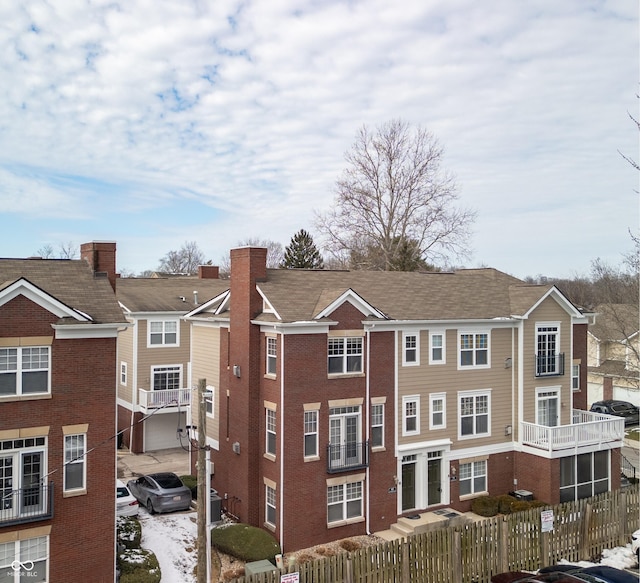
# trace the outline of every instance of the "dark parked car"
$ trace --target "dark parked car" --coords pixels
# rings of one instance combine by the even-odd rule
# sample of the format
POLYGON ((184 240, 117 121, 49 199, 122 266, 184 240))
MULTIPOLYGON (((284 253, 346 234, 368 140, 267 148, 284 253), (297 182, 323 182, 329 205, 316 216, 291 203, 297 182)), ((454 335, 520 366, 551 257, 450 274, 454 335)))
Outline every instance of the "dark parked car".
POLYGON ((639 423, 639 408, 629 402, 618 400, 604 400, 595 402, 591 406, 590 411, 600 413, 623 417, 625 421, 625 426, 636 425, 639 423))
POLYGON ((177 475, 173 473, 166 472, 146 475, 128 482, 127 486, 133 495, 151 514, 156 513, 180 510, 186 510, 190 508, 192 498, 190 489, 186 487, 177 475))
POLYGON ((514 572, 498 574, 491 578, 491 583, 638 583, 637 576, 623 570, 603 565, 597 565, 590 567, 581 567, 573 565, 557 565, 540 569, 537 574, 529 574, 525 572, 514 572))

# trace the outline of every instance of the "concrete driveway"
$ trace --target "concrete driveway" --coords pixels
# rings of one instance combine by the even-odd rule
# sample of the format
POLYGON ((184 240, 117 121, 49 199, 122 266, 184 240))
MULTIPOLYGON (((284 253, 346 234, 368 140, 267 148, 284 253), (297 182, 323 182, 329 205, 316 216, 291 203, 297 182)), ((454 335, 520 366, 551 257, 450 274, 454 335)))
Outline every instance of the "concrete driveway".
POLYGON ((117 451, 117 477, 125 482, 132 478, 147 474, 161 472, 172 472, 178 475, 186 475, 190 474, 190 462, 189 453, 181 448, 177 448, 141 454, 131 454, 128 449, 122 448, 117 451))

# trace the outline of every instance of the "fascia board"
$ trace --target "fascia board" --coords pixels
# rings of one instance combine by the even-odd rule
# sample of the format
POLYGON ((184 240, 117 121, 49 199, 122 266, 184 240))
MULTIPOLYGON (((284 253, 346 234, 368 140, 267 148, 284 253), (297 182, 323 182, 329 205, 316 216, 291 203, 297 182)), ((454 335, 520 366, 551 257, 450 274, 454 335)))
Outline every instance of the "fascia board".
POLYGON ((372 315, 383 319, 387 319, 387 316, 367 302, 358 294, 351 289, 349 289, 344 292, 335 300, 318 313, 314 318, 319 319, 326 317, 345 302, 347 301, 366 316, 372 315))
POLYGON ((588 318, 581 313, 555 286, 552 286, 541 298, 532 305, 522 317, 526 319, 543 301, 552 296, 561 307, 569 314, 570 314, 576 323, 588 323, 588 318))
POLYGON ((184 314, 184 318, 191 318, 203 312, 207 312, 211 306, 222 299, 221 305, 216 308, 215 313, 219 313, 221 308, 227 304, 229 294, 229 290, 226 291, 197 306, 197 307, 190 311, 184 314))
POLYGON ((458 328, 462 326, 472 326, 498 328, 513 328, 518 320, 514 318, 497 318, 495 319, 470 319, 448 320, 388 320, 376 322, 368 321, 362 321, 366 329, 383 329, 388 330, 431 327, 446 328, 458 328))
POLYGON ((337 322, 329 322, 325 321, 321 323, 315 322, 295 322, 291 323, 267 322, 253 320, 251 323, 260 326, 260 332, 277 332, 285 335, 290 334, 327 334, 331 326, 337 324, 337 322))
POLYGON ((77 339, 116 338, 119 332, 127 328, 131 327, 131 324, 121 323, 116 324, 85 324, 75 325, 71 324, 61 325, 51 325, 55 332, 56 339, 77 339))

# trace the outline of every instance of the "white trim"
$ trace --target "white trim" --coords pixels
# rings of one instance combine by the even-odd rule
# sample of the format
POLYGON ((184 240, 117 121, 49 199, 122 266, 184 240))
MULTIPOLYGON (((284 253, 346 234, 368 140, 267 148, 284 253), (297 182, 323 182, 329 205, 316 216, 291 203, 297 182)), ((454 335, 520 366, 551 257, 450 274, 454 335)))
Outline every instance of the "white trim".
POLYGON ((51 326, 55 331, 55 339, 77 339, 84 338, 88 339, 105 338, 117 338, 119 332, 132 325, 128 323, 122 322, 123 323, 97 324, 60 324, 62 325, 52 324, 51 326))
MULTIPOLYGON (((147 348, 149 349, 164 348, 180 348, 180 339, 181 318, 177 316, 172 317, 151 317, 146 319, 146 326, 147 348), (151 323, 162 323, 162 343, 151 344, 151 323), (175 343, 165 343, 166 327, 166 323, 174 323, 176 326, 176 339, 175 343)), ((154 332, 153 334, 158 334, 158 332, 154 332)))
POLYGON ((402 366, 407 367, 416 366, 420 366, 420 330, 413 331, 402 331, 402 366), (407 353, 407 344, 406 346, 407 338, 415 338, 415 347, 411 348, 411 350, 415 350, 415 361, 407 361, 406 357, 407 353))
POLYGON ((346 302, 348 302, 358 310, 365 316, 373 316, 383 319, 387 319, 386 315, 367 302, 358 294, 350 288, 349 288, 339 296, 339 297, 329 304, 314 317, 314 320, 318 320, 330 316, 335 310, 346 302))
POLYGON ((439 329, 430 329, 429 332, 429 365, 439 365, 446 364, 446 329, 437 330, 439 329), (442 349, 442 357, 439 361, 433 358, 433 336, 440 336, 442 340, 441 351, 442 349))
POLYGON ((491 424, 492 423, 491 414, 492 404, 491 399, 492 389, 491 388, 481 389, 458 391, 456 396, 457 400, 457 436, 459 441, 474 439, 492 437, 491 424), (473 415, 474 421, 474 433, 462 436, 462 423, 461 402, 462 398, 474 398, 474 411, 473 415), (487 432, 479 433, 476 430, 476 419, 478 415, 476 411, 476 406, 475 397, 487 396, 487 432))
POLYGON ((476 330, 467 328, 457 330, 457 370, 462 371, 468 370, 491 369, 491 329, 480 329, 476 330), (462 335, 469 335, 473 336, 473 344, 472 353, 474 363, 469 365, 461 365, 461 355, 462 351, 461 344, 461 339, 462 335), (478 335, 486 335, 487 339, 487 345, 486 349, 487 353, 487 364, 476 364, 477 348, 475 347, 476 339, 478 335))
POLYGON ((406 395, 402 397, 402 437, 418 435, 420 434, 420 395, 406 395), (406 405, 410 403, 415 403, 416 407, 416 413, 415 417, 416 421, 416 430, 407 431, 406 426, 407 415, 406 414, 406 405))
POLYGON ((436 393, 429 393, 429 429, 432 430, 446 429, 446 392, 440 392, 436 393), (433 417, 434 413, 433 406, 433 402, 437 400, 441 400, 443 404, 442 415, 442 424, 436 426, 433 422, 433 417))

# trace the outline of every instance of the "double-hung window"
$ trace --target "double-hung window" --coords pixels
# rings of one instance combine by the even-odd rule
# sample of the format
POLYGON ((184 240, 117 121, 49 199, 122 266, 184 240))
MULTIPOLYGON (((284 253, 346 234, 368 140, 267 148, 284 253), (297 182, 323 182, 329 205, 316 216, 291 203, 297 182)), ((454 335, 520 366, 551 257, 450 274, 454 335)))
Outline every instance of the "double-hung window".
POLYGON ((371 407, 371 448, 379 448, 384 447, 384 403, 374 403, 371 407))
POLYGON ((473 367, 478 368, 487 368, 490 366, 489 361, 489 335, 486 331, 479 333, 459 333, 459 368, 473 367))
POLYGON ((206 411, 207 416, 211 417, 215 417, 215 410, 214 406, 215 398, 215 387, 207 384, 206 389, 206 393, 204 398, 206 411))
POLYGON ((486 460, 482 460, 459 464, 459 492, 460 496, 483 493, 487 491, 487 464, 486 460))
POLYGON ((576 391, 580 390, 580 364, 573 364, 572 367, 572 391, 576 391))
POLYGON ((486 436, 490 435, 490 391, 467 391, 458 393, 459 403, 459 436, 462 438, 469 437, 486 436))
POLYGON ((127 363, 125 362, 121 362, 120 365, 120 384, 124 386, 128 385, 127 384, 127 363))
POLYGON ((276 375, 277 369, 277 339, 274 337, 266 337, 266 373, 270 375, 276 375))
POLYGON ((419 335, 412 333, 405 333, 403 336, 404 351, 403 349, 403 366, 412 366, 419 365, 419 335))
POLYGON ((445 355, 445 337, 443 332, 432 332, 430 335, 430 349, 429 354, 430 360, 430 364, 443 364, 446 362, 445 355))
POLYGON ((306 410, 304 413, 304 458, 316 457, 319 455, 318 448, 318 410, 306 410))
POLYGON ((86 485, 86 434, 74 434, 72 435, 65 435, 64 440, 64 451, 65 455, 64 472, 64 491, 81 490, 85 489, 86 485))
POLYGON ((158 320, 150 320, 148 328, 148 346, 179 346, 178 329, 178 320, 172 320, 164 321, 158 320))
POLYGON ((330 337, 328 340, 328 374, 362 373, 363 369, 363 337, 330 337))
POLYGON ((265 489, 265 498, 266 502, 265 507, 265 521, 268 525, 272 526, 276 526, 276 490, 266 484, 265 489))
POLYGON ((275 456, 276 454, 276 411, 267 407, 266 412, 266 424, 265 447, 265 452, 270 455, 275 456))
POLYGON ((446 393, 429 394, 430 414, 430 429, 442 429, 446 427, 446 393))
POLYGON ((360 481, 336 485, 331 485, 327 487, 327 520, 329 524, 346 521, 350 519, 361 518, 363 515, 363 483, 360 481))
POLYGON ((420 433, 420 397, 416 395, 417 396, 403 396, 403 419, 402 432, 403 436, 416 435, 420 433))
POLYGON ((34 538, 30 538, 0 543, 0 581, 8 583, 17 583, 26 581, 41 582, 48 581, 49 536, 41 536, 34 538))
POLYGON ((50 347, 28 347, 0 348, 0 396, 41 394, 50 392, 50 347))

